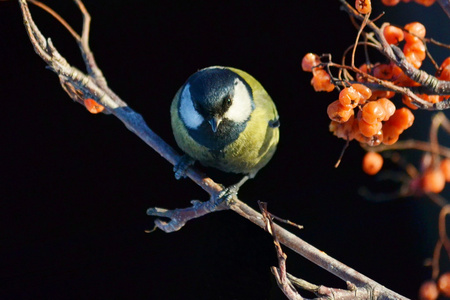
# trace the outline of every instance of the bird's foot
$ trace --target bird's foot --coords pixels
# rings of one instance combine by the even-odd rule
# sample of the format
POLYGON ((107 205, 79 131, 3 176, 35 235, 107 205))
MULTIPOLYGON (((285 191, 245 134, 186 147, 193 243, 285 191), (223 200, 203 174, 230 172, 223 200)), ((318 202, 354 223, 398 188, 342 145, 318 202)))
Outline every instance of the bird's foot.
POLYGON ((173 168, 174 174, 176 179, 178 180, 182 178, 186 178, 186 170, 191 166, 194 164, 195 160, 188 155, 186 154, 182 156, 178 162, 173 168))
POLYGON ((237 196, 237 194, 242 185, 250 178, 247 174, 237 183, 228 187, 224 188, 219 194, 217 198, 217 203, 222 203, 223 201, 227 202, 231 200, 234 196, 237 196))

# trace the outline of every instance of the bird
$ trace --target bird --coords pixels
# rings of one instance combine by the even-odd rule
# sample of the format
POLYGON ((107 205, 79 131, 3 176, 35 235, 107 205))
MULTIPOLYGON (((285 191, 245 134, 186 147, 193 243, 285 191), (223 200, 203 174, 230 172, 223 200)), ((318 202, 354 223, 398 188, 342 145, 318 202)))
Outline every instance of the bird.
POLYGON ((172 130, 177 144, 186 155, 174 168, 176 179, 184 177, 185 170, 196 161, 207 167, 212 167, 227 173, 245 174, 243 179, 233 187, 236 191, 247 179, 252 178, 270 161, 276 150, 279 139, 279 118, 276 107, 270 96, 256 79, 242 70, 230 67, 212 66, 200 70, 190 76, 178 91, 173 99, 170 110, 172 130))

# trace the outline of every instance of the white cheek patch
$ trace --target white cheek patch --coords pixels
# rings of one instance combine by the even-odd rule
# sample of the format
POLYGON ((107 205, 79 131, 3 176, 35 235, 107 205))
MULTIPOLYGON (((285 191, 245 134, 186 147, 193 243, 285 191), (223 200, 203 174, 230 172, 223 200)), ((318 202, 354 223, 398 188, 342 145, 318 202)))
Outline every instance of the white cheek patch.
POLYGON ((191 129, 196 129, 203 123, 204 119, 196 110, 193 104, 190 92, 189 90, 190 86, 188 83, 184 88, 181 94, 179 110, 180 116, 185 125, 191 129))
POLYGON ((245 122, 249 117, 252 111, 252 100, 249 94, 248 90, 242 81, 238 79, 235 79, 234 84, 234 95, 233 102, 229 109, 224 115, 224 117, 232 121, 239 123, 245 122))

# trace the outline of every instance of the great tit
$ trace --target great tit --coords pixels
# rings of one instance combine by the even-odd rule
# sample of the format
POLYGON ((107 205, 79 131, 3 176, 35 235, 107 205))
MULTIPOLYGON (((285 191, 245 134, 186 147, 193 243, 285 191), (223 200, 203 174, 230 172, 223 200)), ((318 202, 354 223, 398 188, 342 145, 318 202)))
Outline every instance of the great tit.
POLYGON ((213 167, 225 172, 242 173, 248 178, 253 178, 259 170, 267 164, 274 154, 279 138, 279 117, 274 103, 261 84, 249 74, 236 68, 217 66, 212 66, 198 71, 189 77, 185 84, 179 89, 174 98, 171 107, 171 123, 175 139, 178 145, 193 161, 197 161, 206 166, 213 167))

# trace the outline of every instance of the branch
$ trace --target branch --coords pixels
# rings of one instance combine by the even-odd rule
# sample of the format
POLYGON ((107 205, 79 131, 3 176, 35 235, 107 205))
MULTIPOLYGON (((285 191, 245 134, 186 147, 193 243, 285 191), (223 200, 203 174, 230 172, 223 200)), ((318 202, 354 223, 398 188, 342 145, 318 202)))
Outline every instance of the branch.
POLYGON ((265 230, 269 232, 273 237, 275 247, 277 254, 279 264, 279 268, 273 267, 270 269, 276 278, 278 286, 289 299, 299 300, 304 298, 295 290, 294 285, 304 290, 310 291, 319 297, 314 299, 358 299, 362 300, 379 299, 399 299, 395 293, 390 295, 384 294, 378 295, 375 286, 367 285, 356 285, 350 281, 346 281, 348 290, 326 287, 321 285, 319 286, 308 282, 302 279, 297 278, 287 273, 286 261, 287 255, 283 252, 278 235, 274 230, 275 223, 274 225, 271 215, 267 210, 267 203, 262 202, 258 202, 263 218, 265 225, 265 230))
MULTIPOLYGON (((88 40, 90 17, 80 0, 75 0, 84 17, 83 30, 79 44, 89 74, 87 75, 70 65, 58 52, 49 39, 45 38, 40 32, 32 19, 26 0, 18 0, 23 14, 25 27, 31 42, 36 52, 58 76, 63 87, 72 99, 84 105, 84 99, 91 98, 104 106, 107 112, 113 115, 123 122, 128 129, 134 133, 152 148, 173 165, 176 165, 182 157, 176 151, 149 128, 141 115, 132 110, 128 105, 109 89, 100 70, 97 66, 88 45, 88 40)), ((167 232, 180 229, 188 221, 214 211, 230 209, 262 228, 266 228, 264 217, 260 214, 235 197, 227 201, 221 201, 218 197, 223 188, 197 169, 191 167, 186 170, 186 175, 210 195, 210 200, 205 202, 193 201, 193 206, 189 208, 179 209, 171 211, 159 208, 152 208, 147 212, 152 215, 171 218, 169 223, 159 220, 155 221, 156 226, 167 232)), ((270 230, 276 235, 279 242, 345 281, 352 282, 357 288, 369 288, 373 298, 380 299, 406 299, 338 261, 312 246, 280 226, 273 224, 270 230)))

